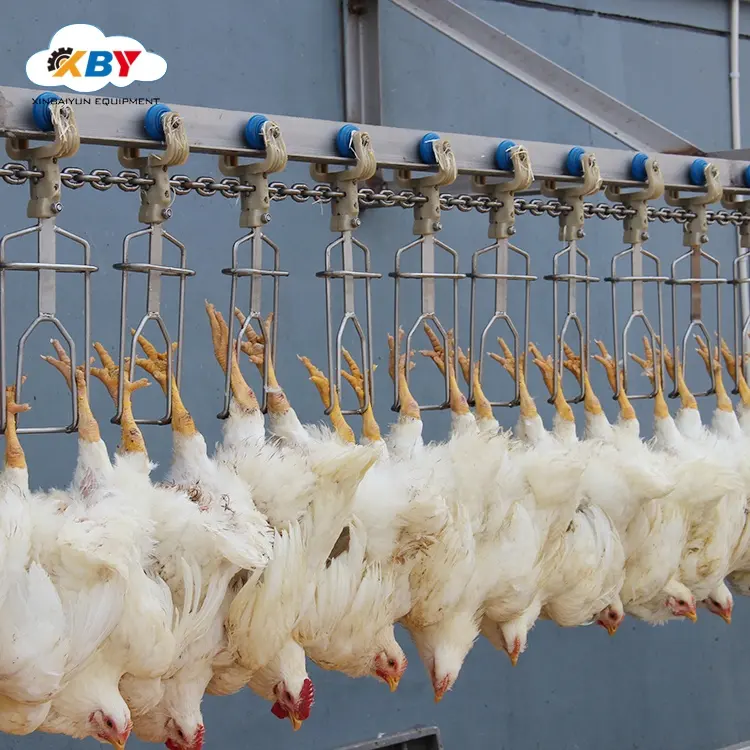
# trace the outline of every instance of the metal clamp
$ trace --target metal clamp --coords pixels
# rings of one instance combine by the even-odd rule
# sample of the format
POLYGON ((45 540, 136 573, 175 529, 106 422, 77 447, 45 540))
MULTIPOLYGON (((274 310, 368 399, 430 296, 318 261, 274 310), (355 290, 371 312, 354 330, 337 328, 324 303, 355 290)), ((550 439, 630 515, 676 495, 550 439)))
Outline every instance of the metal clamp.
MULTIPOLYGON (((30 149, 28 139, 9 138, 5 148, 12 159, 28 161, 30 171, 42 172, 41 176, 30 179, 30 198, 27 208, 27 217, 37 219, 37 225, 4 235, 0 240, 0 416, 0 431, 4 432, 7 424, 6 407, 6 392, 7 378, 5 359, 7 337, 6 318, 7 291, 5 274, 9 271, 35 271, 38 279, 38 311, 36 317, 23 332, 17 344, 17 359, 15 383, 17 401, 21 402, 25 345, 36 328, 43 323, 51 323, 67 345, 72 371, 76 369, 78 359, 74 340, 57 316, 56 299, 56 273, 82 273, 84 282, 83 299, 84 334, 83 364, 87 381, 89 376, 90 322, 90 274, 99 269, 91 263, 91 248, 86 240, 57 226, 56 217, 61 211, 61 180, 59 160, 74 155, 78 150, 80 139, 73 109, 55 94, 45 93, 36 99, 33 109, 34 118, 41 130, 54 131, 54 142, 30 149), (31 234, 37 234, 37 262, 6 262, 6 245, 12 240, 31 234), (58 263, 56 242, 58 234, 81 246, 83 253, 83 264, 58 263)), ((45 433, 74 432, 78 425, 77 386, 74 378, 71 387, 71 422, 65 426, 18 428, 18 433, 45 433)))
MULTIPOLYGON (((668 204, 689 210, 695 216, 686 222, 683 228, 683 246, 691 248, 671 263, 671 277, 667 282, 672 288, 672 343, 675 356, 678 342, 677 323, 677 290, 679 286, 690 286, 690 322, 682 338, 681 365, 685 373, 687 348, 690 336, 696 328, 702 333, 709 346, 712 339, 702 318, 702 293, 704 284, 714 286, 716 294, 716 345, 721 343, 721 285, 728 281, 720 276, 720 262, 703 250, 703 245, 708 242, 708 206, 720 200, 723 192, 718 168, 702 159, 695 159, 690 170, 690 180, 695 186, 705 185, 704 192, 681 196, 679 189, 667 188, 664 198, 668 204), (679 278, 678 273, 679 263, 690 259, 690 276, 679 278), (706 279, 702 273, 702 260, 707 261, 714 270, 714 275, 706 279)), ((711 367, 709 374, 710 386, 706 391, 692 394, 698 397, 715 394, 715 375, 711 367)), ((675 398, 679 395, 676 380, 670 397, 675 398)))
POLYGON ((154 183, 141 187, 139 221, 148 224, 148 228, 129 233, 123 240, 123 260, 112 267, 122 272, 120 326, 118 397, 117 411, 111 422, 120 425, 123 411, 126 356, 128 281, 129 272, 148 274, 146 310, 133 335, 130 350, 129 378, 134 380, 138 338, 149 321, 154 320, 157 324, 166 348, 167 356, 166 414, 160 419, 135 419, 138 424, 166 425, 172 421, 172 394, 170 385, 173 377, 172 340, 161 314, 161 276, 175 276, 179 278, 178 324, 176 364, 174 376, 178 386, 180 381, 183 344, 185 280, 196 273, 187 268, 185 246, 165 230, 163 225, 172 215, 172 196, 168 167, 186 163, 189 153, 189 147, 183 123, 179 115, 164 105, 151 106, 146 116, 145 126, 150 136, 165 143, 165 151, 141 156, 138 148, 118 148, 118 157, 122 165, 129 169, 138 169, 142 177, 151 179, 154 183), (135 263, 130 260, 130 244, 135 238, 148 236, 148 263, 135 263), (180 262, 178 266, 163 265, 163 245, 164 239, 179 250, 180 262))
MULTIPOLYGON (((750 336, 750 309, 743 314, 742 296, 748 296, 748 289, 746 285, 750 284, 750 221, 742 221, 739 226, 738 238, 739 242, 738 253, 733 262, 733 271, 732 278, 729 282, 733 287, 734 348, 736 363, 733 393, 739 393, 739 375, 746 362, 748 353, 748 347, 747 343, 750 336)), ((725 188, 722 199, 722 205, 729 210, 736 211, 746 215, 750 214, 750 199, 741 200, 738 193, 732 192, 725 188)), ((750 171, 746 170, 745 177, 746 183, 750 175, 750 171)))
POLYGON ((590 327, 590 284, 600 280, 590 275, 590 259, 578 246, 578 241, 584 237, 584 197, 600 191, 602 182, 599 169, 594 153, 585 153, 582 148, 576 147, 569 152, 567 163, 568 173, 584 178, 580 184, 569 186, 560 186, 553 180, 544 181, 541 192, 546 196, 555 198, 569 210, 559 213, 559 240, 566 243, 565 247, 553 256, 553 273, 543 278, 553 282, 553 334, 554 338, 553 361, 557 376, 553 382, 553 389, 549 402, 554 404, 563 376, 563 358, 561 354, 569 327, 572 322, 577 328, 581 361, 580 389, 577 396, 567 401, 576 404, 584 399, 585 376, 588 370, 590 327), (568 301, 566 315, 561 328, 558 324, 558 282, 567 282, 568 301), (577 286, 580 282, 585 286, 585 315, 583 325, 577 311, 577 286), (560 273, 559 266, 563 258, 567 258, 567 273, 560 273), (585 272, 579 275, 577 268, 578 257, 583 260, 585 272))
MULTIPOLYGON (((652 391, 647 394, 631 394, 628 388, 628 334, 635 321, 641 320, 650 339, 652 350, 657 351, 659 342, 663 341, 663 307, 661 285, 670 278, 661 274, 661 264, 658 256, 646 250, 643 245, 649 237, 648 201, 660 199, 664 192, 664 180, 658 162, 644 154, 638 153, 634 158, 631 167, 633 178, 646 183, 644 188, 626 192, 619 186, 607 186, 604 193, 609 200, 622 203, 633 212, 623 220, 623 242, 631 247, 614 255, 611 262, 611 274, 603 280, 611 283, 615 376, 615 386, 614 399, 618 399, 622 389, 630 399, 654 398, 664 378, 655 379, 652 391), (618 321, 616 288, 618 283, 631 283, 631 312, 620 334, 618 321), (644 283, 655 283, 658 323, 658 334, 644 310, 644 283), (619 276, 617 269, 618 261, 630 257, 630 276, 619 276), (655 272, 651 275, 644 275, 644 259, 653 262, 655 272)), ((659 358, 658 367, 663 376, 663 358, 659 358)))
MULTIPOLYGON (((454 182, 457 176, 457 167, 454 154, 449 142, 435 133, 428 133, 420 140, 419 151, 422 162, 437 165, 437 172, 423 177, 413 177, 410 170, 397 170, 397 182, 423 197, 424 201, 415 205, 413 233, 419 235, 418 239, 398 249, 395 256, 395 269, 388 275, 394 279, 394 316, 395 344, 399 349, 396 353, 396 362, 400 354, 399 339, 401 298, 400 293, 400 283, 402 279, 419 279, 421 283, 421 312, 409 330, 405 344, 407 353, 411 351, 412 336, 420 325, 430 321, 437 331, 447 356, 449 344, 447 332, 436 314, 436 295, 435 282, 439 279, 451 280, 453 288, 453 321, 454 339, 452 362, 454 373, 456 365, 456 343, 458 339, 458 281, 466 276, 459 272, 459 257, 457 251, 434 237, 441 229, 440 187, 454 182), (406 273, 401 270, 402 257, 409 251, 420 247, 421 263, 419 272, 406 273), (435 264, 435 249, 443 251, 451 260, 453 272, 445 273, 437 272, 435 264)), ((446 356, 444 372, 445 397, 443 403, 420 405, 422 411, 444 409, 449 406, 450 394, 450 357, 446 356)), ((395 412, 400 410, 398 378, 394 378, 394 400, 392 408, 395 412)), ((408 384, 410 370, 407 366, 405 376, 408 384)))
MULTIPOLYGON (((513 399, 506 401, 490 401, 491 406, 514 406, 520 403, 520 375, 522 358, 528 347, 530 308, 530 283, 538 278, 530 274, 530 255, 509 242, 509 238, 515 234, 515 191, 529 189, 534 180, 528 150, 510 141, 504 141, 497 147, 496 162, 498 168, 513 172, 512 179, 497 183, 490 183, 485 176, 473 176, 472 181, 473 192, 490 195, 495 206, 490 210, 488 236, 496 242, 475 252, 472 257, 471 284, 470 319, 470 372, 474 373, 474 365, 478 360, 479 366, 478 379, 482 384, 487 335, 497 321, 505 322, 512 336, 515 361, 515 391, 513 399), (478 348, 476 347, 477 283, 480 279, 494 280, 495 300, 494 313, 482 331, 478 348), (524 281, 524 307, 523 336, 519 335, 518 329, 508 311, 508 281, 524 281), (479 266, 481 256, 494 253, 495 273, 480 273, 479 266), (523 261, 524 274, 509 273, 509 252, 523 261)), ((472 375, 469 382, 469 404, 474 405, 474 379, 472 375)))
POLYGON ((330 414, 334 405, 336 392, 341 393, 341 377, 343 337, 347 325, 351 320, 360 344, 361 369, 364 380, 364 401, 359 408, 342 410, 343 415, 362 414, 372 405, 374 396, 371 374, 373 357, 372 346, 372 320, 371 281, 382 276, 371 271, 370 249, 353 236, 353 231, 360 226, 358 188, 358 183, 369 179, 376 173, 377 163, 369 134, 360 130, 354 125, 347 124, 340 129, 336 137, 337 148, 341 156, 355 157, 355 166, 332 173, 326 164, 311 164, 310 171, 313 179, 331 184, 343 196, 332 198, 331 231, 340 233, 339 237, 325 247, 325 270, 316 273, 316 277, 325 279, 326 320, 329 391, 329 405, 325 413, 330 414), (343 313, 334 337, 331 282, 335 279, 343 279, 343 313), (355 301, 355 282, 358 278, 364 281, 365 291, 366 329, 362 327, 356 312, 355 301), (364 270, 360 271, 354 269, 354 248, 362 252, 364 270), (332 251, 341 247, 341 270, 336 270, 332 263, 332 251))
POLYGON ((270 368, 274 366, 277 346, 280 277, 290 275, 280 269, 280 250, 261 229, 271 220, 268 174, 283 171, 287 163, 287 153, 280 126, 262 115, 255 115, 248 121, 244 136, 250 148, 265 149, 266 155, 262 161, 240 164, 237 155, 223 155, 219 157, 219 169, 225 175, 238 178, 241 185, 252 186, 254 190, 240 192, 240 226, 252 230, 232 245, 232 267, 222 269, 222 273, 231 277, 229 313, 227 319, 228 331, 226 368, 223 410, 217 415, 221 420, 228 417, 231 398, 231 373, 232 349, 235 343, 238 348, 253 321, 257 321, 264 341, 262 412, 267 412, 270 368), (236 339, 233 332, 237 280, 250 276, 250 292, 248 313, 236 339), (273 305, 269 330, 265 332, 262 314, 262 286, 264 277, 271 277, 273 285, 273 305), (238 255, 240 247, 250 242, 252 267, 244 268, 239 266, 238 255), (272 269, 263 269, 263 253, 264 243, 272 250, 274 260, 272 269))

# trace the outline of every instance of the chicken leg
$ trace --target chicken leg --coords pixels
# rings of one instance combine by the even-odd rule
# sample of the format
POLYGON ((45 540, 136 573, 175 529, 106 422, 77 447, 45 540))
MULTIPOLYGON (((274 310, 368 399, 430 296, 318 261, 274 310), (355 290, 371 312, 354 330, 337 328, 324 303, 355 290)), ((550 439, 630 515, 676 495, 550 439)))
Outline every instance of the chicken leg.
POLYGON ((15 386, 10 386, 6 388, 6 398, 7 424, 5 434, 5 464, 6 468, 22 470, 26 470, 27 466, 23 449, 18 438, 16 427, 16 421, 17 415, 30 410, 30 405, 26 404, 17 404, 15 401, 15 386))
MULTIPOLYGON (((617 384, 617 377, 618 379, 616 364, 603 341, 597 339, 595 342, 601 353, 593 355, 593 359, 598 362, 604 367, 610 387, 614 393, 618 391, 617 384)), ((622 422, 628 422, 636 419, 635 411, 629 399, 624 387, 624 374, 622 370, 619 373, 619 391, 617 399, 620 410, 620 418, 622 422)))
MULTIPOLYGON (((235 345, 232 350, 232 356, 230 378, 230 385, 234 399, 241 409, 248 413, 256 413, 259 409, 259 405, 253 389, 247 383, 240 369, 235 345)), ((226 356, 228 340, 228 327, 221 313, 217 311, 212 304, 206 301, 205 306, 209 321, 215 356, 223 372, 226 373, 227 365, 226 356)))
MULTIPOLYGON (((100 433, 98 424, 91 411, 84 374, 84 368, 82 364, 76 368, 75 376, 77 404, 79 417, 78 424, 79 437, 82 441, 94 443, 100 441, 100 433)), ((52 339, 50 342, 55 350, 57 358, 46 355, 41 355, 42 359, 59 371, 64 377, 69 389, 73 389, 71 365, 71 360, 58 340, 52 339)))
MULTIPOLYGON (((343 347, 342 354, 350 371, 341 370, 341 374, 347 381, 355 392, 361 408, 365 406, 365 380, 361 369, 348 351, 343 347)), ((382 440, 380 429, 373 412, 371 398, 362 416, 362 435, 365 440, 372 443, 376 443, 382 440)), ((372 365, 369 382, 371 383, 377 365, 372 365)))
POLYGON ((444 377, 445 375, 446 363, 449 369, 448 375, 449 385, 449 401, 452 414, 457 417, 461 417, 469 413, 468 401, 461 391, 456 378, 455 364, 453 360, 454 340, 454 334, 452 330, 447 332, 447 343, 448 353, 447 357, 443 346, 434 331, 425 322, 424 330, 432 346, 432 350, 421 350, 420 354, 432 360, 444 377))
MULTIPOLYGON (((149 381, 144 378, 131 382, 127 374, 130 365, 126 359, 125 365, 126 369, 123 398, 123 406, 121 424, 121 442, 118 447, 118 451, 125 454, 141 454, 146 455, 146 446, 141 432, 135 420, 132 409, 132 393, 150 385, 149 381)), ((102 368, 92 367, 90 371, 92 375, 101 381, 105 386, 113 401, 117 406, 118 398, 118 387, 119 369, 110 355, 101 343, 95 342, 94 347, 102 364, 102 368)))
POLYGON ((325 374, 314 365, 308 357, 297 355, 299 359, 308 371, 310 380, 317 389, 324 407, 331 410, 329 418, 336 433, 342 441, 349 443, 355 443, 356 439, 353 431, 346 421, 341 411, 338 391, 334 388, 333 403, 330 399, 330 383, 325 374))
MULTIPOLYGON (((175 433, 187 438, 193 437, 198 431, 190 414, 182 401, 176 379, 172 375, 171 384, 167 384, 168 356, 167 352, 157 352, 156 348, 142 334, 138 338, 138 342, 147 358, 136 358, 136 364, 152 376, 155 381, 159 384, 165 394, 167 393, 167 387, 171 387, 172 411, 172 428, 175 433)), ((176 350, 177 346, 176 341, 172 346, 172 351, 176 350)))

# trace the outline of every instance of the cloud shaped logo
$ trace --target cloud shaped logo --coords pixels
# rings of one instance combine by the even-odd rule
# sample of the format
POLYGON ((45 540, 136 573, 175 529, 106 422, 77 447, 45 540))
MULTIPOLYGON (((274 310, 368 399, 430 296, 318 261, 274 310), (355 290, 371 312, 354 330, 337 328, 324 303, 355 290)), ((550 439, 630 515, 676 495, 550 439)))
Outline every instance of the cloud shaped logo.
POLYGON ((76 92, 85 93, 98 91, 110 83, 121 88, 137 81, 154 81, 163 77, 167 69, 167 63, 162 57, 145 49, 141 43, 131 37, 117 36, 106 37, 97 27, 86 24, 73 24, 62 28, 52 38, 49 48, 37 52, 28 59, 26 66, 27 76, 33 83, 46 88, 64 86, 76 92))

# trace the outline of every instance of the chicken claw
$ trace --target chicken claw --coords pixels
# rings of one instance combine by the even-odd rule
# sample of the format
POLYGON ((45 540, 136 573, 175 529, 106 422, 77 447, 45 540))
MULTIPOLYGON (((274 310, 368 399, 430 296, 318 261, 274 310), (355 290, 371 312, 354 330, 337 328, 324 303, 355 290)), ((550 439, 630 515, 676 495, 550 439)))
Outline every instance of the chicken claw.
POLYGON ((16 391, 14 386, 8 386, 6 389, 6 409, 7 419, 5 435, 5 464, 7 468, 23 470, 27 468, 24 451, 17 437, 16 427, 16 419, 17 415, 30 410, 30 405, 16 403, 15 398, 16 391))
POLYGON ((398 383, 398 390, 400 406, 399 416, 417 420, 421 419, 419 406, 410 391, 406 377, 407 368, 411 371, 415 366, 411 359, 413 352, 401 354, 400 350, 404 335, 403 329, 399 328, 398 334, 398 347, 392 335, 388 333, 389 361, 389 372, 391 379, 398 383), (398 374, 397 376, 395 363, 397 347, 399 352, 398 361, 398 374))
POLYGON ((333 395, 333 401, 331 403, 330 382, 326 375, 314 365, 308 357, 301 355, 297 356, 308 371, 310 380, 315 386, 326 410, 330 409, 330 419, 336 433, 344 441, 348 443, 356 442, 353 431, 346 421, 341 411, 338 389, 334 388, 333 395))

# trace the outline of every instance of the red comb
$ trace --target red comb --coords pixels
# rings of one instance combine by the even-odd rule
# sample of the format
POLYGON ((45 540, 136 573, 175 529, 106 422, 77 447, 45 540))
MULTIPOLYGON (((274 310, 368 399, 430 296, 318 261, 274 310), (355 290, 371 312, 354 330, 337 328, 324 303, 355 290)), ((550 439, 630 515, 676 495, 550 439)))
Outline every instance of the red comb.
POLYGON ((310 712, 314 701, 315 689, 312 682, 308 677, 303 681, 303 686, 300 693, 300 697, 297 703, 299 707, 298 714, 298 718, 303 721, 309 718, 310 712))

